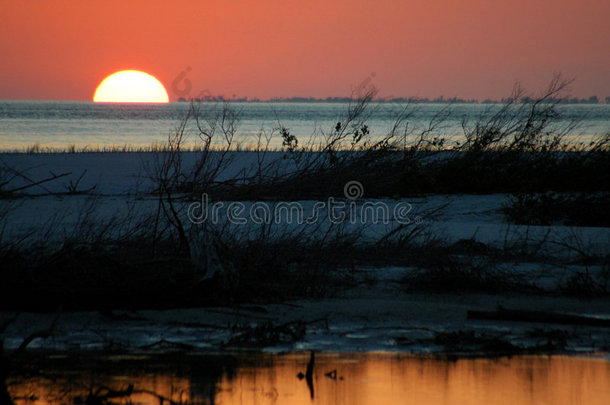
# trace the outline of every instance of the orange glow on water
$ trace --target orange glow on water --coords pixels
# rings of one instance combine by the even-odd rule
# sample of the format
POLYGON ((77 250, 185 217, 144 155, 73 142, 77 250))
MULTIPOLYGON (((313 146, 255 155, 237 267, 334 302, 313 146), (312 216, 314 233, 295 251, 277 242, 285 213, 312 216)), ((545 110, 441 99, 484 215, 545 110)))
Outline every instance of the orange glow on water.
POLYGON ((602 359, 555 356, 516 356, 511 358, 446 360, 404 355, 374 354, 319 354, 316 359, 313 377, 314 399, 310 399, 310 392, 305 380, 299 380, 296 375, 304 369, 310 355, 302 354, 277 356, 271 355, 255 355, 231 366, 210 366, 203 360, 194 362, 200 371, 174 372, 166 365, 154 367, 157 372, 148 372, 146 367, 118 367, 116 372, 78 372, 62 369, 55 372, 59 377, 36 377, 23 381, 9 381, 9 391, 17 404, 45 405, 65 402, 70 403, 77 397, 82 399, 101 386, 115 390, 124 390, 132 384, 134 392, 128 396, 112 398, 113 403, 125 403, 158 404, 161 397, 180 403, 208 403, 213 397, 213 402, 224 405, 269 404, 388 404, 422 404, 433 405, 456 404, 524 405, 529 404, 584 404, 593 405, 610 403, 610 362, 602 359), (335 370, 337 375, 327 374, 335 370))

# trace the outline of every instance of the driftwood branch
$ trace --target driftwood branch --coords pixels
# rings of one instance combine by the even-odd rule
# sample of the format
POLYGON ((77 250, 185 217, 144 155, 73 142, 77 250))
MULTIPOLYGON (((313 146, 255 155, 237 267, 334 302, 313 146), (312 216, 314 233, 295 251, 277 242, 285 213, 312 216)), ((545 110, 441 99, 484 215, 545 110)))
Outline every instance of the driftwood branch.
POLYGON ((12 322, 13 322, 17 319, 18 315, 14 315, 14 316, 3 321, 1 325, 0 323, 0 334, 4 332, 12 322))
POLYGON ((610 318, 601 318, 589 316, 562 313, 543 311, 508 309, 500 307, 495 311, 467 311, 467 319, 497 320, 505 321, 547 323, 594 326, 605 327, 610 327, 610 318))
POLYGON ((3 193, 8 194, 10 194, 30 188, 61 178, 67 176, 71 174, 70 172, 66 172, 68 173, 56 174, 51 173, 51 176, 41 180, 35 181, 29 184, 9 190, 8 190, 3 193))
POLYGON ((54 331, 60 315, 61 313, 61 306, 57 312, 49 328, 42 330, 36 331, 27 336, 20 345, 11 355, 12 359, 18 355, 25 350, 30 343, 34 340, 38 338, 43 338, 43 339, 51 337, 54 331))

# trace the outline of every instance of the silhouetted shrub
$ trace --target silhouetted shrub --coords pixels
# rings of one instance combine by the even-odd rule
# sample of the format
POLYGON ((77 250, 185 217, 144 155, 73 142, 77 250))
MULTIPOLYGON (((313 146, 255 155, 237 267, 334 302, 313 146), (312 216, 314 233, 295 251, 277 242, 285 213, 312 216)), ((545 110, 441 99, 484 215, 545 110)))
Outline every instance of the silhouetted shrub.
POLYGON ((581 193, 575 194, 561 194, 553 192, 540 193, 518 194, 512 196, 508 205, 504 207, 504 212, 508 221, 518 224, 529 225, 547 225, 558 224, 578 226, 610 227, 610 193, 605 192, 592 194, 581 193))

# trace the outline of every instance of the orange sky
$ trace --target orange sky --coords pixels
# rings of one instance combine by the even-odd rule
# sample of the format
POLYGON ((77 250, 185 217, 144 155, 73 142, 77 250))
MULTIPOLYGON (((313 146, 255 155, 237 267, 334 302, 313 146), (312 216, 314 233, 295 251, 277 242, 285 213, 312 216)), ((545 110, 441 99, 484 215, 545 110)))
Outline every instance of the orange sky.
POLYGON ((214 95, 263 98, 301 96, 347 96, 353 88, 375 72, 372 82, 383 96, 498 98, 506 96, 517 79, 528 89, 538 90, 549 81, 555 70, 576 78, 571 95, 581 97, 610 95, 610 1, 606 0, 391 0, 371 1, 297 0, 113 1, 31 1, 1 1, 0 9, 0 99, 91 100, 96 85, 106 76, 118 70, 137 69, 150 73, 164 83, 172 100, 177 98, 171 82, 188 67, 192 67, 186 76, 192 83, 191 97, 206 89, 214 95))

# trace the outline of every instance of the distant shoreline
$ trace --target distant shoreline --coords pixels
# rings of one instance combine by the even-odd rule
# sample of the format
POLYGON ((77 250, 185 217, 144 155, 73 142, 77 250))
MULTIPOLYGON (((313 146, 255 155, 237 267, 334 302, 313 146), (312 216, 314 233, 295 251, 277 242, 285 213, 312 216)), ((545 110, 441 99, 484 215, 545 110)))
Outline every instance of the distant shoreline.
MULTIPOLYGON (((53 100, 47 99, 41 100, 19 99, 1 99, 0 103, 31 103, 42 102, 89 103, 101 105, 105 104, 110 105, 122 104, 131 105, 157 105, 162 106, 168 104, 179 104, 192 102, 213 103, 225 102, 238 103, 345 103, 354 102, 355 98, 343 97, 337 97, 317 99, 295 97, 297 98, 277 98, 265 100, 261 99, 240 98, 232 99, 217 98, 209 99, 197 99, 199 98, 174 100, 167 103, 101 103, 90 100, 53 100)), ((507 103, 508 99, 493 100, 491 99, 481 100, 453 98, 442 99, 410 98, 392 98, 390 99, 375 99, 370 102, 375 103, 402 103, 425 104, 499 104, 507 103)), ((563 105, 606 105, 610 104, 610 100, 605 101, 600 100, 596 102, 585 99, 563 99, 549 100, 549 102, 557 103, 563 105)), ((528 100, 523 100, 524 104, 528 100)))

